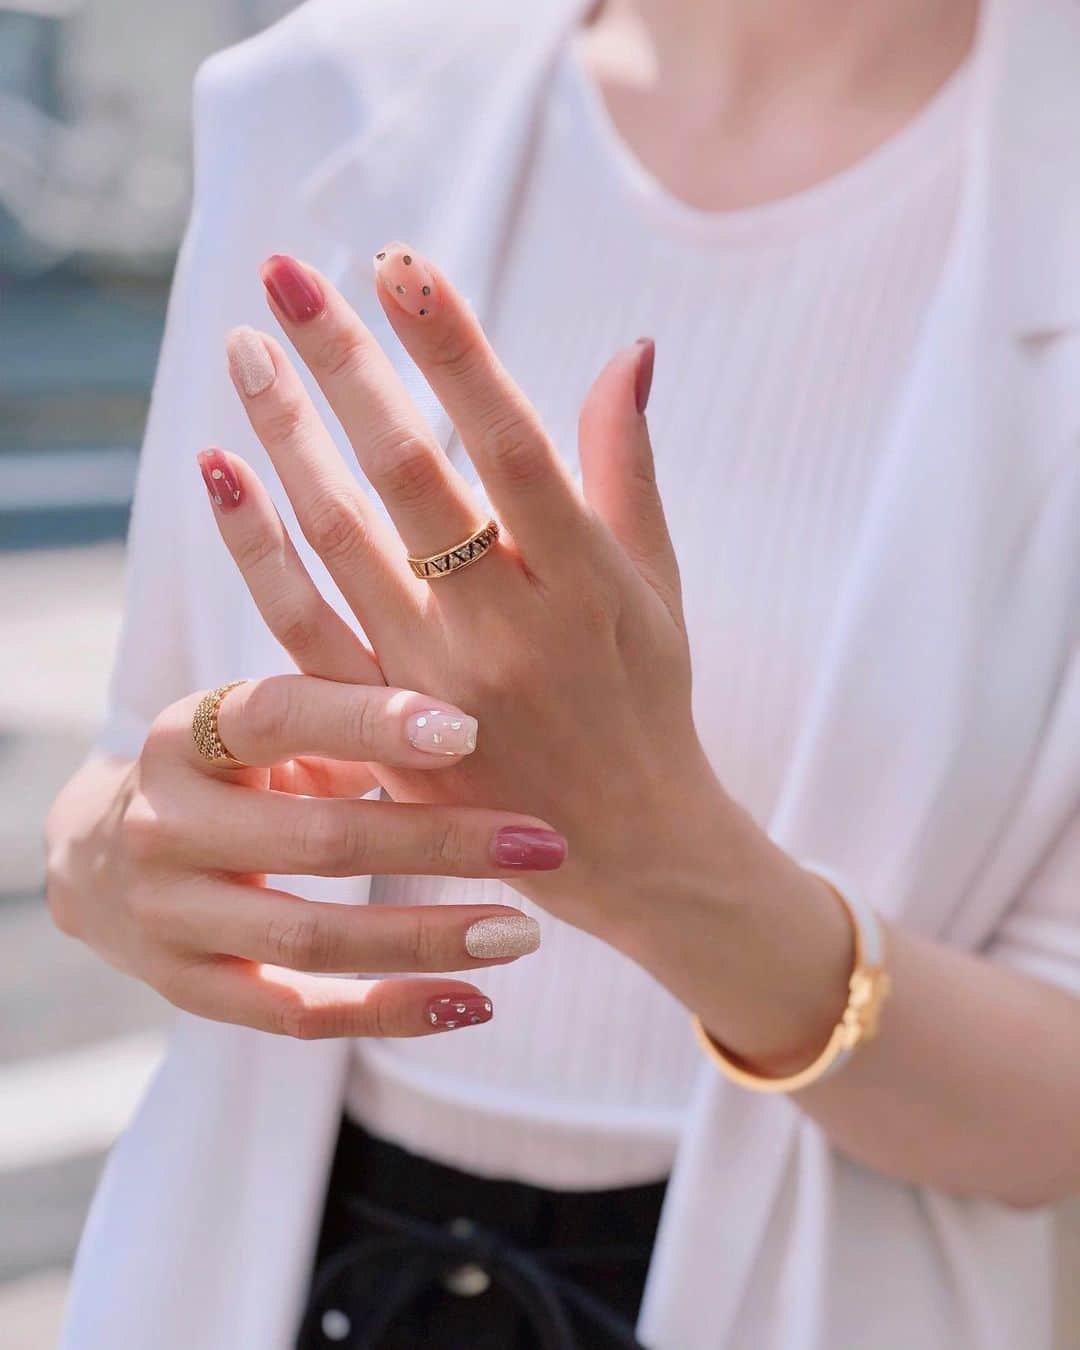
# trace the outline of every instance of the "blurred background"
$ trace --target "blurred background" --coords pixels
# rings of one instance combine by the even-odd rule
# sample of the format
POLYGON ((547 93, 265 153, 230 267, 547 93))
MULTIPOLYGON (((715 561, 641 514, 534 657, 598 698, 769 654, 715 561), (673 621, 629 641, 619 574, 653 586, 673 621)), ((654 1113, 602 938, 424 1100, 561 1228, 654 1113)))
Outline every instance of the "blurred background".
MULTIPOLYGON (((291 0, 188 0, 172 5, 135 0, 26 0, 0 7, 0 1161, 0 1345, 5 1350, 43 1350, 56 1342, 71 1255, 106 1148, 126 1120, 157 1060, 170 1017, 162 1002, 53 930, 42 903, 41 821, 56 790, 85 754, 99 720, 120 611, 124 538, 136 458, 163 322, 168 283, 188 204, 190 89, 194 69, 207 53, 252 33, 293 7, 291 0)), ((1061 1349, 1080 1347, 1080 1292, 1063 1279, 1061 1349)), ((1063 1215, 1061 1272, 1080 1269, 1080 1205, 1063 1215)))
POLYGON ((202 57, 259 29, 292 7, 290 0, 187 0, 169 5, 141 0, 25 0, 0 6, 0 1346, 5 1350, 46 1350, 56 1343, 71 1256, 106 1148, 125 1121, 156 1062, 169 1017, 163 1002, 53 930, 42 903, 41 825, 52 796, 84 755, 99 720, 120 610, 124 538, 136 459, 161 332, 170 274, 188 208, 191 80, 202 57))

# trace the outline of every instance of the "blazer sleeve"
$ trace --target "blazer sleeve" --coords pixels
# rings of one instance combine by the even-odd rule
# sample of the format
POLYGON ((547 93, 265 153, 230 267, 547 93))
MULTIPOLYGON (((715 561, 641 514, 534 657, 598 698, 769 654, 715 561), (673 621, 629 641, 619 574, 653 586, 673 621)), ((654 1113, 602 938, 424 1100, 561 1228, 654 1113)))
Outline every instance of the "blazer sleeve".
POLYGON ((997 930, 986 952, 990 958, 1051 982, 1080 996, 1080 815, 1079 811, 1072 819, 997 930))

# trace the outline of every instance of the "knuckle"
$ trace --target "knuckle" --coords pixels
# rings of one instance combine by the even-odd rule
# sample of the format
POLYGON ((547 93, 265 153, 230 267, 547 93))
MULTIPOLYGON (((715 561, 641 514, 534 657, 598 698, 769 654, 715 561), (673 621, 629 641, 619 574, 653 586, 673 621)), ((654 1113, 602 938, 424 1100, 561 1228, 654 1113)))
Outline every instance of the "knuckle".
POLYGON ((261 530, 246 535, 234 541, 233 550, 236 563, 242 573, 251 573, 261 570, 268 562, 280 566, 284 554, 282 541, 266 531, 261 530))
POLYGON ((439 492, 443 481, 438 462, 432 448, 421 436, 409 431, 392 431, 379 438, 372 449, 372 477, 403 506, 428 501, 439 492))
POLYGON ((356 693, 350 695, 343 706, 341 731, 342 743, 354 753, 375 755, 379 740, 379 716, 374 703, 363 687, 357 687, 356 693))
POLYGON ((312 358, 312 365, 331 379, 356 377, 361 374, 371 359, 370 343, 362 333, 351 329, 339 329, 326 337, 317 347, 312 358))
POLYGON ((303 613, 297 613, 282 621, 278 629, 279 639, 284 648, 300 662, 318 648, 320 637, 320 627, 314 619, 303 613))
POLYGON ((450 380, 468 380, 482 366, 483 356, 478 343, 456 328, 452 327, 440 335, 430 351, 429 364, 450 380))
POLYGON ((255 682, 246 693, 240 716, 252 738, 260 744, 275 746, 284 740, 294 720, 293 681, 287 677, 270 677, 255 682))
POLYGON ((77 907, 73 902, 74 896, 69 888, 61 883, 51 870, 46 871, 45 900, 46 908, 52 923, 58 932, 68 937, 79 937, 81 928, 77 915, 77 907))
POLYGON ((346 874, 356 865, 363 862, 368 852, 368 843, 364 824, 353 816, 323 809, 304 820, 298 830, 296 850, 303 866, 314 868, 317 874, 332 875, 346 874))
POLYGON ((428 860, 436 872, 451 874, 459 870, 465 858, 466 850, 465 834, 460 824, 453 819, 442 824, 432 835, 429 844, 428 860))
POLYGON ((305 420, 305 411, 303 406, 298 400, 291 399, 283 401, 259 420, 259 432, 264 444, 272 446, 286 446, 292 443, 300 436, 305 420))
POLYGON ((157 929, 160 912, 160 902, 154 890, 144 885, 134 885, 128 891, 124 900, 128 914, 136 927, 151 933, 157 929))
POLYGON ((489 415, 485 440, 489 457, 502 476, 519 485, 530 483, 539 476, 544 458, 534 432, 522 414, 514 409, 504 409, 489 415))
POLYGON ((409 963, 407 969, 418 971, 437 971, 443 968, 439 958, 440 943, 435 927, 428 919, 423 910, 418 908, 403 915, 405 922, 405 929, 402 936, 403 946, 403 953, 409 963))
POLYGON ((134 864, 145 864, 159 857, 167 851, 168 830, 162 816, 142 794, 136 794, 129 801, 120 820, 118 829, 123 852, 134 864))
POLYGON ((325 920, 314 914, 289 920, 271 919, 267 924, 265 934, 265 948, 272 963, 299 970, 331 970, 340 945, 332 928, 325 920))
POLYGON ((271 1008, 272 1030, 277 1033, 293 1039, 305 1041, 317 1039, 321 1033, 318 1010, 310 1005, 294 992, 278 997, 271 1008))
POLYGON ((347 561, 364 553, 369 545, 369 531, 360 504, 350 497, 337 494, 326 496, 312 506, 305 533, 314 550, 330 565, 347 561))

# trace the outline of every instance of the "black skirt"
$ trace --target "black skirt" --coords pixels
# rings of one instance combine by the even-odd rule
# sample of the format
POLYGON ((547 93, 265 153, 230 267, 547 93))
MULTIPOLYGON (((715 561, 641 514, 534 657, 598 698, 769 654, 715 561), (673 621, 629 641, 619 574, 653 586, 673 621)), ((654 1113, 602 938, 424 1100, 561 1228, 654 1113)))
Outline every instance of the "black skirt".
POLYGON ((346 1118, 342 1125, 330 1178, 308 1305, 296 1350, 594 1350, 636 1347, 633 1331, 666 1183, 603 1191, 561 1192, 510 1181, 484 1179, 432 1162, 372 1136, 346 1118))

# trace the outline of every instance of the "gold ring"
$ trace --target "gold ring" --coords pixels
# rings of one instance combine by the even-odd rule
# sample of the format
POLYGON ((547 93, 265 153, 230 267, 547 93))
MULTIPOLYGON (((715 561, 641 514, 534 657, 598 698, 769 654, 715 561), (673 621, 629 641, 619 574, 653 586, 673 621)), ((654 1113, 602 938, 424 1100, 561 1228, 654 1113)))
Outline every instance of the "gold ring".
POLYGON ((441 578, 474 562, 485 554, 495 543, 499 536, 499 524, 493 519, 489 519, 484 525, 462 541, 449 549, 430 556, 421 558, 408 555, 408 561, 412 571, 419 578, 430 581, 441 578))
POLYGON ((212 690, 201 698, 194 712, 192 722, 192 737, 198 753, 214 767, 235 769, 248 767, 231 755, 221 738, 218 726, 218 715, 223 700, 229 692, 247 681, 238 679, 212 690))

